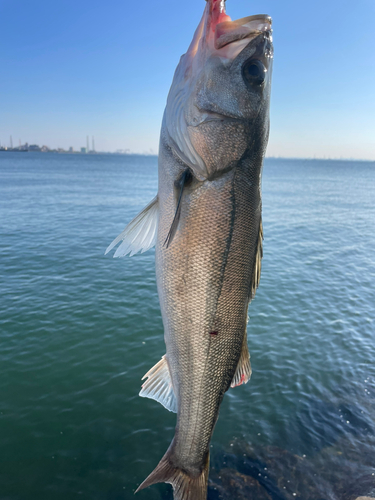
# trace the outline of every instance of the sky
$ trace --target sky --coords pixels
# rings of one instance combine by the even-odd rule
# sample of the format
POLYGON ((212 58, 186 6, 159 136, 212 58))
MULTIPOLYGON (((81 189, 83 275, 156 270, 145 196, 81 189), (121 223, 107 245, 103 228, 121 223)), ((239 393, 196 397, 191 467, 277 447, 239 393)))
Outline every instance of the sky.
MULTIPOLYGON (((93 0, 0 0, 0 144, 8 146, 12 135, 14 145, 25 143, 77 149, 86 145, 86 136, 95 137, 96 151, 128 150, 139 153, 157 153, 162 115, 174 72, 180 57, 187 49, 205 6, 205 0, 144 0, 140 1, 116 0, 99 1, 93 0)), ((262 13, 272 15, 275 52, 271 104, 271 131, 267 156, 296 157, 375 159, 375 0, 317 0, 306 2, 294 0, 227 0, 227 13, 234 19, 262 13)))

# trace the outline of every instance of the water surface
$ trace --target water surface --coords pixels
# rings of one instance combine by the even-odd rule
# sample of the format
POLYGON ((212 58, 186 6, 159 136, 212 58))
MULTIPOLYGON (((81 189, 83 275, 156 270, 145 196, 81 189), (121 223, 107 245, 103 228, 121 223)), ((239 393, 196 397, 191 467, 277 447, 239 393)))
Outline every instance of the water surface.
MULTIPOLYGON (((175 417, 156 402, 138 397, 142 375, 166 353, 156 288, 153 251, 128 259, 114 259, 103 255, 108 244, 157 192, 157 161, 156 157, 99 155, 60 155, 29 153, 0 153, 0 500, 104 500, 131 499, 137 486, 154 468, 172 440, 175 417)), ((263 184, 264 255, 260 287, 250 307, 248 332, 253 372, 251 382, 226 393, 212 443, 209 499, 223 498, 289 500, 344 500, 375 493, 375 335, 374 328, 375 230, 375 163, 361 162, 282 160, 265 161, 263 184)), ((170 486, 160 484, 138 494, 140 500, 172 499, 170 486)))

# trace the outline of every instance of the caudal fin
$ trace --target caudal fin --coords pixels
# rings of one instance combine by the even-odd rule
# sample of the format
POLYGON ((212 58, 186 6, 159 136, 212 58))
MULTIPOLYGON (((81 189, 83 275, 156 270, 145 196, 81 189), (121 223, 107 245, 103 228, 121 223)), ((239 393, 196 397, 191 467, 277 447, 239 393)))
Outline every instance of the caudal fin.
POLYGON ((207 459, 204 467, 201 473, 197 476, 193 476, 180 468, 173 466, 170 460, 170 449, 167 452, 154 470, 137 489, 135 493, 151 485, 162 482, 169 483, 173 486, 174 500, 206 500, 207 496, 207 489, 209 465, 209 452, 207 455, 207 459))

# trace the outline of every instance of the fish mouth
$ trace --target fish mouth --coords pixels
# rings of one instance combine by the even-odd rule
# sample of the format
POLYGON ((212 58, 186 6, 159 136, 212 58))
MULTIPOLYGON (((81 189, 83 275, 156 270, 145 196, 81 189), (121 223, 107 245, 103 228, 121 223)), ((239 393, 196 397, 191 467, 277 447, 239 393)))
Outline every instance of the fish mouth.
POLYGON ((234 21, 225 21, 216 25, 215 32, 215 40, 214 44, 216 49, 220 49, 231 43, 249 38, 251 39, 262 33, 268 32, 272 32, 272 19, 269 15, 263 14, 259 14, 238 19, 234 21))
POLYGON ((225 4, 225 0, 206 0, 207 4, 200 22, 195 33, 192 41, 186 54, 187 59, 193 60, 199 51, 199 47, 207 47, 209 53, 213 54, 217 51, 218 56, 229 59, 233 59, 245 45, 246 43, 260 34, 267 32, 272 33, 272 20, 270 16, 266 14, 261 14, 244 17, 237 20, 232 20, 230 16, 226 14, 225 4), (238 46, 239 50, 234 46, 238 46))
POLYGON ((272 25, 272 19, 269 15, 265 14, 257 14, 259 15, 246 16, 248 17, 241 18, 235 21, 231 21, 233 22, 241 25, 256 21, 266 22, 272 25))

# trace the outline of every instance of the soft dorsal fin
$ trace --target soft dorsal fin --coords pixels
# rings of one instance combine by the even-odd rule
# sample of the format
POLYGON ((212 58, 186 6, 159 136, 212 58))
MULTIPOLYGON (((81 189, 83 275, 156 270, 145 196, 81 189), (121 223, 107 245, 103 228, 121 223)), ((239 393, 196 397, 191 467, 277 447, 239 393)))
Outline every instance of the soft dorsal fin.
POLYGON ((121 234, 109 245, 105 252, 105 255, 110 251, 121 241, 123 241, 115 252, 114 257, 121 257, 129 254, 131 256, 139 252, 143 253, 154 246, 156 242, 158 222, 158 197, 156 196, 125 228, 121 234))
POLYGON ((250 355, 248 350, 247 339, 247 333, 245 332, 240 358, 237 367, 236 371, 231 383, 231 387, 236 387, 244 383, 245 385, 249 381, 252 372, 251 368, 250 359, 250 355))
POLYGON ((263 255, 263 234, 262 219, 260 221, 257 246, 254 264, 253 270, 251 287, 250 296, 250 301, 254 297, 259 284, 261 272, 261 263, 263 255))
POLYGON ((165 354, 161 360, 148 371, 141 380, 147 379, 143 384, 139 395, 142 397, 146 397, 157 401, 170 411, 177 413, 177 402, 173 388, 172 382, 166 356, 165 354))

